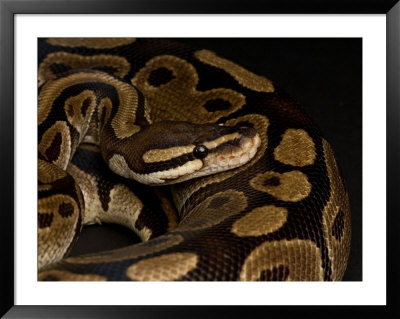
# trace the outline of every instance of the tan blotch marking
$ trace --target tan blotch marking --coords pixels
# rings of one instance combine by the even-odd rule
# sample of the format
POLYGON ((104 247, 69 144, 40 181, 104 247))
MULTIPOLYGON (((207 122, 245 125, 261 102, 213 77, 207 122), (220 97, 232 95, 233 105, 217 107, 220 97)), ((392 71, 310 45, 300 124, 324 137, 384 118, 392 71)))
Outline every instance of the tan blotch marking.
POLYGON ((48 197, 42 198, 38 200, 38 256, 38 267, 39 269, 48 264, 61 260, 67 252, 73 240, 77 225, 81 213, 75 200, 70 196, 61 194, 57 194, 48 197), (67 205, 72 209, 65 215, 62 209, 67 205), (43 227, 41 223, 45 224, 48 227, 43 227))
POLYGON ((75 96, 70 97, 65 101, 64 106, 65 113, 69 122, 79 133, 81 138, 87 132, 89 125, 90 119, 96 106, 96 97, 93 91, 86 90, 75 96))
POLYGON ((258 162, 266 150, 268 143, 266 132, 269 125, 269 120, 264 116, 257 114, 250 114, 248 115, 242 116, 235 119, 228 120, 224 125, 230 126, 234 126, 240 122, 249 122, 253 124, 261 140, 261 144, 256 154, 252 160, 244 165, 237 168, 236 169, 223 172, 217 175, 206 176, 200 179, 192 180, 188 183, 185 182, 173 185, 174 191, 173 193, 175 202, 179 211, 181 210, 188 198, 189 198, 196 192, 207 185, 223 181, 247 169, 251 166, 258 162))
MULTIPOLYGON (((83 73, 75 73, 65 77, 52 81, 47 82, 43 87, 40 93, 38 101, 38 123, 39 125, 44 122, 50 112, 55 100, 64 89, 72 85, 89 82, 95 82, 104 83, 112 86, 117 89, 120 105, 119 103, 118 111, 112 120, 111 125, 117 138, 125 138, 131 136, 140 130, 139 126, 134 124, 136 111, 138 100, 138 95, 136 90, 130 85, 116 79, 110 75, 103 73, 83 73)), ((150 121, 148 112, 144 116, 150 121)))
POLYGON ((187 146, 177 146, 164 149, 154 149, 150 150, 143 154, 143 159, 145 163, 151 163, 155 162, 166 161, 182 155, 190 153, 193 151, 194 145, 189 145, 187 146))
POLYGON ((234 190, 228 190, 226 191, 217 193, 209 197, 198 205, 182 219, 177 229, 179 231, 189 231, 207 228, 218 224, 230 217, 239 213, 247 207, 247 200, 245 195, 241 192, 234 190))
POLYGON ((312 139, 306 131, 301 129, 287 129, 283 135, 282 139, 280 143, 274 151, 274 156, 276 160, 289 165, 302 167, 304 166, 313 164, 315 160, 316 156, 315 145, 312 139))
POLYGON ((94 274, 81 274, 73 273, 68 271, 56 270, 48 270, 42 272, 38 274, 38 281, 107 281, 106 277, 94 274))
POLYGON ((320 250, 313 241, 307 240, 294 239, 292 240, 286 240, 265 242, 254 249, 246 259, 241 269, 240 276, 240 281, 254 281, 259 280, 263 271, 271 271, 279 266, 283 266, 289 269, 289 274, 285 281, 322 281, 324 277, 324 271, 322 267, 321 254, 320 250))
POLYGON ((71 257, 66 260, 67 262, 77 264, 102 263, 121 261, 137 258, 149 255, 158 252, 165 250, 168 248, 175 246, 183 242, 183 237, 179 235, 166 235, 161 237, 155 238, 147 242, 138 244, 131 246, 104 252, 95 254, 77 257, 71 257))
POLYGON ((328 142, 322 139, 324 155, 326 161, 327 171, 330 183, 330 198, 323 210, 323 224, 324 238, 326 238, 328 249, 329 257, 331 261, 332 269, 332 280, 336 281, 342 279, 347 266, 347 262, 350 250, 351 236, 351 224, 349 199, 340 176, 340 173, 332 150, 328 142), (335 238, 332 233, 332 228, 338 213, 342 211, 344 224, 340 239, 335 238))
POLYGON ((305 198, 310 194, 312 186, 309 182, 306 174, 295 170, 295 171, 288 172, 280 174, 276 172, 270 171, 265 173, 259 174, 250 181, 250 185, 255 189, 261 191, 266 192, 278 199, 283 201, 296 202, 301 200, 305 198))
POLYGON ((39 86, 50 80, 55 79, 58 75, 53 73, 51 66, 55 64, 62 64, 73 69, 93 69, 107 67, 115 68, 114 75, 122 78, 130 71, 130 64, 125 58, 118 56, 105 54, 86 56, 64 52, 57 52, 48 54, 39 66, 38 73, 39 86))
POLYGON ((234 223, 232 227, 231 232, 241 237, 252 236, 259 236, 268 234, 274 232, 280 228, 286 222, 288 213, 286 208, 281 207, 277 207, 273 205, 268 205, 260 207, 254 209, 238 220, 234 223))
POLYGON ((110 192, 110 199, 109 208, 106 214, 98 216, 104 222, 115 223, 119 224, 124 225, 134 230, 143 241, 147 241, 150 237, 152 233, 151 229, 145 226, 140 230, 135 227, 136 222, 143 208, 143 204, 138 197, 131 192, 127 186, 121 184, 117 184, 110 192))
POLYGON ((57 158, 52 159, 52 163, 65 170, 69 162, 72 149, 72 145, 71 141, 70 132, 67 123, 62 121, 57 121, 44 133, 38 146, 39 151, 46 159, 47 157, 46 152, 55 140, 56 136, 61 135, 61 144, 59 144, 59 152, 57 158))
POLYGON ((146 97, 149 107, 152 111, 153 117, 156 121, 166 120, 187 121, 197 123, 210 123, 215 122, 220 118, 229 115, 241 108, 246 102, 244 95, 231 89, 223 88, 218 88, 205 91, 197 91, 196 89, 199 79, 195 68, 185 60, 174 56, 166 55, 162 55, 149 60, 143 68, 137 72, 132 82, 146 97), (174 76, 169 82, 156 87, 151 85, 148 80, 152 72, 161 68, 165 68, 171 71, 174 76), (209 100, 223 100, 231 105, 229 108, 213 112, 209 112, 204 106, 209 100))
POLYGON ((104 98, 100 100, 98 111, 99 109, 99 115, 98 117, 101 124, 102 125, 104 126, 108 121, 111 115, 112 109, 112 101, 108 98, 104 98))
POLYGON ((70 164, 67 171, 72 175, 81 188, 84 197, 85 207, 85 211, 84 224, 88 224, 99 221, 107 223, 115 223, 127 227, 133 231, 144 241, 148 240, 152 233, 148 227, 144 227, 140 230, 136 228, 135 224, 143 208, 143 204, 138 197, 134 195, 128 187, 122 184, 116 184, 110 192, 110 200, 108 203, 108 209, 104 210, 98 194, 99 194, 98 189, 102 185, 99 185, 95 177, 81 170, 73 164, 70 164))
POLYGON ((66 177, 67 175, 65 171, 61 169, 57 166, 53 164, 40 159, 38 159, 38 181, 44 184, 51 183, 55 181, 66 177))
POLYGON ((165 183, 167 179, 173 179, 186 175, 190 174, 198 170, 203 166, 203 162, 200 160, 195 160, 187 162, 179 167, 157 172, 146 174, 138 174, 131 170, 128 165, 125 159, 122 155, 116 154, 110 158, 109 162, 109 166, 112 171, 119 175, 127 178, 134 179, 139 182, 146 184, 152 185, 157 184, 157 185, 165 183))
POLYGON ((235 133, 230 134, 222 136, 214 140, 205 142, 202 144, 205 146, 209 149, 211 149, 215 148, 224 143, 234 140, 234 139, 239 137, 239 134, 235 132, 235 133))
POLYGON ((196 52, 195 51, 195 56, 202 62, 224 70, 232 76, 237 81, 242 85, 247 88, 260 92, 274 92, 274 87, 271 81, 266 78, 262 76, 257 75, 234 63, 226 59, 222 58, 218 56, 213 52, 208 50, 201 50, 196 52))
POLYGON ((88 122, 88 127, 86 133, 81 140, 79 146, 83 143, 85 144, 100 145, 100 129, 98 117, 98 111, 95 110, 91 119, 89 123, 88 122))
POLYGON ((112 48, 116 47, 130 44, 135 42, 137 40, 134 38, 100 38, 51 38, 47 39, 48 43, 55 46, 74 47, 83 47, 97 49, 101 49, 112 48))
POLYGON ((130 279, 140 281, 167 281, 178 280, 196 267, 198 260, 198 256, 193 253, 171 253, 173 254, 168 254, 143 260, 132 265, 127 269, 126 274, 130 279))

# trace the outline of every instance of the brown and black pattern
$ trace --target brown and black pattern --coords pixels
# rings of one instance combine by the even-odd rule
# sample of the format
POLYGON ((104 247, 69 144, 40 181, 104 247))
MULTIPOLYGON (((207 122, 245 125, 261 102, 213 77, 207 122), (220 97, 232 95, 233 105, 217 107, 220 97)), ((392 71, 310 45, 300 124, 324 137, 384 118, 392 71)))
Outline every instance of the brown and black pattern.
POLYGON ((44 160, 39 157, 38 166, 38 235, 38 269, 40 269, 48 264, 55 262, 61 259, 69 253, 77 239, 82 227, 82 221, 84 213, 84 200, 80 189, 72 177, 57 166, 44 160), (55 237, 59 239, 54 243, 55 237))
MULTIPOLYGON (((350 244, 350 215, 348 198, 332 150, 311 120, 294 101, 266 77, 255 74, 207 50, 200 50, 162 40, 148 39, 67 39, 39 39, 39 106, 38 113, 39 135, 39 237, 42 230, 51 230, 56 218, 69 219, 79 211, 88 213, 72 225, 76 230, 88 222, 118 222, 137 232, 145 242, 117 250, 79 257, 64 257, 79 231, 72 232, 66 238, 70 240, 57 256, 61 261, 47 266, 39 274, 39 280, 108 280, 112 281, 151 280, 300 281, 341 280, 346 267, 350 244), (218 123, 230 126, 250 127, 258 133, 261 144, 254 158, 248 163, 235 169, 169 186, 154 188, 116 176, 106 165, 116 154, 125 159, 129 170, 146 174, 180 166, 192 159, 190 154, 155 164, 143 161, 143 154, 151 150, 187 145, 193 123, 173 127, 164 120, 204 124, 205 132, 197 141, 203 142, 213 138, 208 130, 210 124, 218 123), (42 199, 56 198, 51 205, 42 199), (177 136, 171 144, 168 134, 177 136), (94 145, 79 145, 84 141, 94 145)), ((219 134, 229 134, 222 125, 219 134)), ((48 241, 54 240, 57 235, 53 234, 48 241)))
POLYGON ((133 180, 127 180, 111 172, 104 161, 97 146, 88 144, 82 144, 75 154, 67 171, 72 175, 82 188, 85 199, 86 206, 85 224, 96 222, 109 223, 117 223, 129 228, 136 233, 144 241, 157 237, 166 232, 171 226, 170 218, 164 212, 162 200, 167 200, 166 196, 156 189, 148 186, 139 184, 133 180), (125 213, 126 218, 120 217, 121 204, 128 206, 130 211, 125 213), (132 206, 122 201, 134 198, 132 206))

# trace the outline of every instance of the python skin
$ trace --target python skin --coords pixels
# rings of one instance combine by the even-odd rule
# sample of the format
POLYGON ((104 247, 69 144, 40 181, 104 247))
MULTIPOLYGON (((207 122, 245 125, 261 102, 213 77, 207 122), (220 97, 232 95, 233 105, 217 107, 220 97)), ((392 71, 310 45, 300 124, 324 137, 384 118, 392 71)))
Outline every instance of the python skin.
POLYGON ((294 101, 266 77, 253 73, 213 52, 159 39, 103 38, 39 38, 38 100, 38 279, 69 281, 238 281, 336 281, 342 279, 349 255, 351 231, 349 201, 332 149, 311 120, 294 101), (119 223, 135 232, 144 242, 115 250, 73 257, 67 257, 84 224, 97 223, 119 223))

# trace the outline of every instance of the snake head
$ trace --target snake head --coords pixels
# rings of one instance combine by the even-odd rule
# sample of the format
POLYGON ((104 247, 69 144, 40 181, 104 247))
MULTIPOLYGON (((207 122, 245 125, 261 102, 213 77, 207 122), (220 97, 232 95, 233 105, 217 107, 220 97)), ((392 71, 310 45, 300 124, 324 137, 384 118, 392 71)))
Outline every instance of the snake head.
POLYGON ((123 148, 124 141, 117 143, 117 147, 111 151, 107 149, 107 154, 102 153, 110 167, 115 173, 148 185, 163 185, 172 184, 198 177, 219 173, 244 165, 253 158, 260 144, 259 136, 254 128, 239 126, 226 126, 215 124, 195 124, 186 122, 166 121, 156 123, 145 127, 131 138, 126 140, 123 148))

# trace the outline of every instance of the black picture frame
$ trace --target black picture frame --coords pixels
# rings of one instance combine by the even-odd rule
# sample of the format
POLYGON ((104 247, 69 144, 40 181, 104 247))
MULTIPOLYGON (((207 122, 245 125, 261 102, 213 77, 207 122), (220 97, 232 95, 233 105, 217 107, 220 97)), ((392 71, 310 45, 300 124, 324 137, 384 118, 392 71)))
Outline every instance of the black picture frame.
POLYGON ((0 0, 0 39, 1 43, 0 54, 1 59, 0 70, 0 174, 1 224, 4 228, 0 233, 0 242, 4 243, 1 249, 0 304, 0 314, 6 318, 62 318, 66 317, 125 318, 181 317, 200 318, 211 316, 247 316, 256 311, 269 316, 295 315, 300 318, 321 316, 350 318, 356 316, 370 315, 381 318, 393 318, 400 315, 396 293, 399 281, 395 263, 399 254, 396 245, 399 238, 395 229, 399 225, 397 214, 400 205, 396 202, 397 189, 396 185, 399 175, 397 167, 400 157, 397 138, 400 134, 399 121, 400 89, 399 73, 400 39, 400 5, 397 0, 331 0, 327 1, 305 0, 272 0, 261 3, 254 1, 231 1, 228 6, 222 1, 186 1, 170 0, 166 1, 146 0, 126 1, 122 0, 80 1, 55 0, 51 1, 22 1, 0 0), (235 307, 213 306, 196 307, 180 306, 51 306, 16 306, 14 301, 14 134, 14 19, 16 14, 53 14, 57 13, 68 14, 117 14, 122 12, 140 14, 171 14, 266 13, 363 14, 385 14, 387 23, 387 141, 387 285, 387 306, 247 306, 235 307))

